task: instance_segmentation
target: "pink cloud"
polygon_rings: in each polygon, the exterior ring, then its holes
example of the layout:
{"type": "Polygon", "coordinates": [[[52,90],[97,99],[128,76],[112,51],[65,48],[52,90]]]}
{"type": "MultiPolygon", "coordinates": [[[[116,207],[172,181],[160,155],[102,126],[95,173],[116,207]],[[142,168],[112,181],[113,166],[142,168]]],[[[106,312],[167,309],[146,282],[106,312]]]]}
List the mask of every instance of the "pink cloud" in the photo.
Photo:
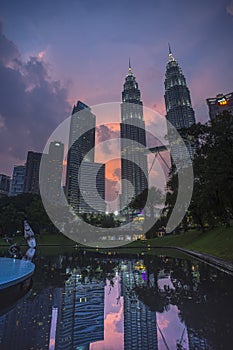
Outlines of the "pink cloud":
{"type": "Polygon", "coordinates": [[[124,341],[123,326],[124,314],[123,301],[123,297],[120,297],[119,303],[115,302],[120,292],[119,289],[119,280],[116,276],[115,280],[114,285],[115,286],[110,289],[109,281],[105,288],[105,309],[104,332],[104,340],[94,343],[90,345],[90,350],[122,350],[123,348],[124,341]]]}
{"type": "MultiPolygon", "coordinates": [[[[169,348],[170,349],[176,349],[176,344],[177,340],[181,338],[182,333],[185,327],[185,331],[183,339],[185,344],[188,345],[188,338],[187,331],[185,326],[180,320],[178,314],[179,316],[179,311],[177,307],[178,306],[170,305],[170,309],[168,311],[161,314],[157,312],[157,322],[160,329],[164,337],[169,348]]],[[[164,342],[158,328],[158,341],[159,349],[165,349],[164,342]]]]}

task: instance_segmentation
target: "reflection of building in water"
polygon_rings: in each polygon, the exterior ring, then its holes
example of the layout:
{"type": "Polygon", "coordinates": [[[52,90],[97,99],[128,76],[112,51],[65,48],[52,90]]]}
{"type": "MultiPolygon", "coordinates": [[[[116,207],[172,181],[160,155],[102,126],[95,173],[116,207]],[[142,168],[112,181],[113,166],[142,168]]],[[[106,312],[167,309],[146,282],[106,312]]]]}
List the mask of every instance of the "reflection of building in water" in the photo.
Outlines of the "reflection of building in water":
{"type": "Polygon", "coordinates": [[[23,302],[19,302],[16,307],[11,310],[5,317],[5,322],[1,326],[2,340],[1,345],[1,349],[32,349],[30,350],[48,349],[49,345],[49,338],[51,318],[51,313],[53,298],[50,289],[44,289],[40,294],[24,300],[23,302]]]}
{"type": "Polygon", "coordinates": [[[190,328],[188,328],[188,334],[189,346],[189,350],[205,350],[209,349],[208,345],[207,344],[207,340],[203,338],[200,338],[196,333],[194,329],[190,328]]]}
{"type": "MultiPolygon", "coordinates": [[[[134,291],[133,290],[135,283],[140,284],[145,283],[143,279],[143,271],[136,271],[133,266],[133,262],[129,261],[126,265],[122,265],[122,270],[121,274],[122,282],[122,288],[124,300],[124,349],[127,350],[129,349],[134,350],[154,350],[158,349],[158,344],[156,322],[156,311],[150,311],[148,307],[138,300],[134,291]]],[[[136,269],[138,264],[135,264],[136,269]]]]}
{"type": "Polygon", "coordinates": [[[89,344],[104,339],[104,288],[105,286],[104,282],[91,282],[86,278],[82,284],[81,281],[81,276],[72,272],[70,277],[66,282],[64,292],[60,295],[60,299],[58,302],[59,309],[56,333],[56,350],[89,350],[89,344]]]}
{"type": "Polygon", "coordinates": [[[2,343],[4,332],[4,326],[6,319],[7,315],[3,315],[1,316],[0,317],[0,348],[2,343]]]}

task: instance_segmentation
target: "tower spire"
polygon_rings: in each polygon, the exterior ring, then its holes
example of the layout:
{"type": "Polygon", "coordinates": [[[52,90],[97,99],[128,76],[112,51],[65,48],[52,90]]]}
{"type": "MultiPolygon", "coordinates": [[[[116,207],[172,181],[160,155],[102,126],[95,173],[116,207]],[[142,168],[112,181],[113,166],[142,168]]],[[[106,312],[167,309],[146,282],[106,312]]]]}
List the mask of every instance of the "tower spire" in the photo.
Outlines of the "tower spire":
{"type": "Polygon", "coordinates": [[[130,57],[129,60],[129,64],[128,71],[128,75],[132,75],[132,71],[130,57]]]}
{"type": "Polygon", "coordinates": [[[169,61],[174,61],[174,58],[172,54],[171,47],[170,43],[168,43],[169,53],[169,61]]]}

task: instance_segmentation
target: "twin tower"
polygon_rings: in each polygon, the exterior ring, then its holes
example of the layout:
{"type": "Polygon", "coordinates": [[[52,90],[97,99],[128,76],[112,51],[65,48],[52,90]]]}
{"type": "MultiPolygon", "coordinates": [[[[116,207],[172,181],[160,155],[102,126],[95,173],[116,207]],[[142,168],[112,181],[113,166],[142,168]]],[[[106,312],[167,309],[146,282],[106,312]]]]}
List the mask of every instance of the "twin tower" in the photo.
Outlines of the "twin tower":
{"type": "MultiPolygon", "coordinates": [[[[89,107],[78,100],[77,104],[73,109],[70,126],[69,147],[67,162],[66,185],[66,196],[69,203],[77,213],[105,213],[106,209],[104,200],[105,196],[105,164],[95,163],[94,158],[96,118],[89,107]]],[[[121,153],[121,183],[120,210],[124,211],[131,198],[138,195],[148,188],[148,171],[147,158],[145,150],[146,146],[146,137],[145,124],[143,114],[143,104],[141,100],[141,94],[129,61],[129,66],[122,93],[120,133],[121,153]]],[[[169,46],[169,61],[166,68],[165,91],[166,119],[178,130],[188,127],[195,123],[195,118],[191,103],[190,95],[185,78],[179,65],[173,57],[169,46]]]]}

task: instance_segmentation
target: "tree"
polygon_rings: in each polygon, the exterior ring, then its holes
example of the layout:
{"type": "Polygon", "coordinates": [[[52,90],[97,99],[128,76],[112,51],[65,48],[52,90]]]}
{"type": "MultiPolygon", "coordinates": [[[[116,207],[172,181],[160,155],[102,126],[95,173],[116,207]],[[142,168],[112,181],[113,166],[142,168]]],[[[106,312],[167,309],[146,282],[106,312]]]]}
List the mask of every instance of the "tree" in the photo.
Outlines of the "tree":
{"type": "Polygon", "coordinates": [[[32,194],[27,193],[13,197],[0,198],[0,235],[12,235],[19,231],[23,232],[23,222],[26,218],[36,233],[40,233],[44,231],[49,232],[53,231],[54,227],[49,218],[43,206],[40,196],[32,194]]]}
{"type": "MultiPolygon", "coordinates": [[[[211,226],[218,224],[230,225],[230,222],[233,217],[233,117],[229,112],[225,112],[214,120],[204,124],[199,123],[188,129],[188,134],[195,149],[195,154],[193,162],[194,178],[194,187],[193,194],[189,209],[194,222],[204,231],[204,226],[206,222],[211,226]]],[[[177,173],[173,169],[170,174],[170,178],[167,186],[169,191],[166,203],[170,213],[171,213],[175,204],[178,191],[178,178],[177,173]]]]}
{"type": "Polygon", "coordinates": [[[157,229],[159,225],[156,221],[156,217],[155,212],[156,207],[162,205],[164,200],[164,196],[161,190],[155,187],[153,187],[149,189],[146,189],[132,200],[128,207],[132,210],[133,210],[137,212],[141,212],[143,209],[144,213],[145,219],[143,227],[146,233],[146,237],[148,238],[152,238],[155,234],[156,230],[157,229]]]}

